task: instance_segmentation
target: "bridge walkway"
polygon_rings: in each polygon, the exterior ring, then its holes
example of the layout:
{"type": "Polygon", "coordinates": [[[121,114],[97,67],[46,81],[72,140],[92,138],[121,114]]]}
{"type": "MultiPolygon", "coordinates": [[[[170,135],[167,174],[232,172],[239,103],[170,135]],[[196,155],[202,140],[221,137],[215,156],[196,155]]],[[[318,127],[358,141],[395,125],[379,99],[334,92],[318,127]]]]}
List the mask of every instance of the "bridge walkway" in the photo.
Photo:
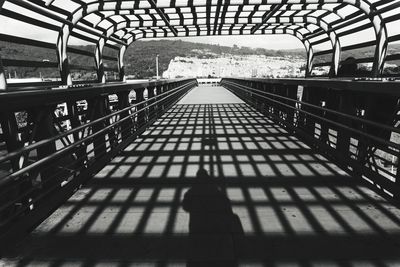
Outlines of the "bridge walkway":
{"type": "Polygon", "coordinates": [[[78,191],[1,261],[8,266],[264,266],[400,266],[400,210],[370,189],[367,184],[348,175],[330,161],[312,150],[305,144],[221,87],[200,86],[193,90],[115,158],[86,185],[78,191]],[[206,170],[210,177],[203,172],[196,176],[200,169],[206,170]]]}

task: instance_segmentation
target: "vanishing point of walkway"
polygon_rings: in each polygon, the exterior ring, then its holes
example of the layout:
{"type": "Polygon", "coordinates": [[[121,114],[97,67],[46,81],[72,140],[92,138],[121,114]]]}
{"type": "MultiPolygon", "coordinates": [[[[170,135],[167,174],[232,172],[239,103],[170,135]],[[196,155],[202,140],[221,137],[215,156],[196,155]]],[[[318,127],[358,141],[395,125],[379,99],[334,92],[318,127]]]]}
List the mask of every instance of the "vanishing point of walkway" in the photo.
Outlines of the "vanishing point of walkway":
{"type": "Polygon", "coordinates": [[[145,132],[143,136],[130,145],[33,232],[28,238],[3,260],[4,266],[273,266],[400,266],[400,210],[372,191],[362,182],[347,175],[336,166],[223,88],[200,86],[192,91],[145,132]]]}

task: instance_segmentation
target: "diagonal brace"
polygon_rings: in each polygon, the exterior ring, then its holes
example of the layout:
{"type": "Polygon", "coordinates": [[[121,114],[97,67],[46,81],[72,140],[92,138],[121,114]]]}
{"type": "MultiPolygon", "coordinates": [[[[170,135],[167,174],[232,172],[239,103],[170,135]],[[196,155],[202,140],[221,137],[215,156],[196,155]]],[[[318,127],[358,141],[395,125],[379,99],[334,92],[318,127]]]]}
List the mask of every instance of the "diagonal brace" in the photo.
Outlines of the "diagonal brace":
{"type": "Polygon", "coordinates": [[[268,13],[264,14],[262,21],[262,22],[253,27],[252,31],[251,29],[251,34],[253,34],[263,26],[270,18],[274,16],[274,15],[283,5],[284,4],[279,4],[272,8],[268,13]]]}
{"type": "Polygon", "coordinates": [[[155,4],[154,0],[148,0],[148,1],[153,9],[155,9],[158,14],[166,24],[169,29],[174,35],[176,38],[178,35],[178,33],[175,28],[171,25],[169,20],[168,19],[166,15],[161,9],[157,8],[156,3],[155,4]]]}

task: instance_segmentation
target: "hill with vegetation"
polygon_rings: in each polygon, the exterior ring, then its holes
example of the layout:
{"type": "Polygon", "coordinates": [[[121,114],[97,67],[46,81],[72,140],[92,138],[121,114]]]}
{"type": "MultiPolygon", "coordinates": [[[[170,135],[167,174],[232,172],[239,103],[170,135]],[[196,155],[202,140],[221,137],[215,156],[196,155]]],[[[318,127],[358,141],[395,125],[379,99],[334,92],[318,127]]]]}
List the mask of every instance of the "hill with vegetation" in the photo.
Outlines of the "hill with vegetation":
{"type": "Polygon", "coordinates": [[[137,41],[127,50],[127,54],[125,59],[127,71],[127,73],[139,78],[155,76],[155,60],[157,53],[159,56],[159,65],[160,73],[163,73],[167,68],[172,59],[176,57],[187,57],[210,58],[214,58],[222,56],[224,54],[228,54],[240,56],[251,55],[262,55],[274,57],[281,57],[290,55],[295,56],[305,57],[305,52],[302,50],[269,50],[261,48],[254,49],[247,47],[239,47],[235,45],[232,47],[197,43],[187,42],[179,40],[162,40],[158,41],[137,41]]]}
{"type": "MultiPolygon", "coordinates": [[[[224,54],[241,55],[262,55],[276,57],[282,57],[290,55],[295,56],[305,57],[304,50],[270,50],[259,48],[255,49],[247,47],[239,47],[235,45],[232,47],[189,42],[178,40],[154,40],[152,41],[138,41],[132,44],[128,49],[125,56],[126,74],[138,78],[145,78],[155,76],[156,74],[155,57],[159,54],[159,68],[160,74],[167,70],[169,63],[176,57],[185,57],[214,58],[219,57],[224,54]]],[[[40,61],[44,61],[57,62],[56,52],[53,50],[33,47],[25,45],[17,45],[4,42],[0,42],[0,54],[1,58],[40,61]]],[[[52,78],[59,77],[58,69],[52,68],[37,68],[15,67],[8,67],[7,71],[13,78],[16,74],[18,78],[38,77],[41,75],[47,78],[52,78]]],[[[94,66],[94,62],[93,58],[69,53],[70,63],[75,65],[90,66],[94,66]]],[[[72,47],[88,51],[94,51],[94,46],[72,46],[72,47]]],[[[108,61],[104,61],[107,66],[116,68],[116,62],[108,61]]],[[[116,53],[111,53],[109,49],[106,54],[116,57],[116,53]]],[[[79,72],[73,69],[72,72],[79,72]]]]}
{"type": "MultiPolygon", "coordinates": [[[[293,50],[270,50],[259,48],[239,47],[235,45],[232,47],[199,43],[188,42],[180,40],[153,40],[151,41],[137,41],[130,46],[126,53],[125,59],[126,69],[126,74],[136,78],[148,78],[156,75],[155,57],[159,54],[159,70],[161,75],[167,69],[172,59],[179,57],[216,58],[224,55],[242,56],[255,55],[263,55],[269,57],[294,57],[305,58],[305,51],[301,49],[293,50]]],[[[12,44],[4,42],[0,42],[0,54],[1,58],[27,60],[56,62],[57,58],[54,50],[39,48],[23,45],[12,44]]],[[[38,77],[41,75],[45,78],[54,78],[59,77],[59,71],[55,68],[38,68],[16,67],[6,67],[7,71],[11,77],[25,78],[32,77],[38,77]]],[[[94,66],[94,59],[89,57],[70,53],[69,56],[71,64],[87,66],[94,66]]],[[[343,52],[342,59],[351,56],[358,58],[373,56],[374,49],[366,48],[350,52],[343,52]]],[[[94,72],[71,70],[74,75],[86,75],[88,78],[96,76],[94,72]]],[[[389,47],[389,54],[400,52],[400,45],[393,45],[389,47]]],[[[94,46],[72,46],[76,48],[89,51],[94,51],[94,46]]],[[[116,68],[116,62],[105,60],[106,66],[116,68]]],[[[117,52],[110,53],[109,48],[104,53],[116,57],[117,52]]],[[[329,60],[329,57],[321,57],[315,62],[329,60]]]]}

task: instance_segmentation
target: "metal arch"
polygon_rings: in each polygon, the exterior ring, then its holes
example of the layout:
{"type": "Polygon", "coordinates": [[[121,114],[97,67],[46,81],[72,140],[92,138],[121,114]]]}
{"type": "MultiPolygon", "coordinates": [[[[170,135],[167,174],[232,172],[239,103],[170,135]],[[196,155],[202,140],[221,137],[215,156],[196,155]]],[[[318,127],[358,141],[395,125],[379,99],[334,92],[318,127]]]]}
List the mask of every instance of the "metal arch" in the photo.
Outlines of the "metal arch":
{"type": "MultiPolygon", "coordinates": [[[[331,30],[331,25],[324,20],[319,17],[309,15],[305,17],[289,17],[289,21],[293,23],[296,23],[296,19],[301,18],[304,22],[312,23],[319,26],[327,33],[330,39],[332,46],[332,57],[330,69],[329,74],[330,77],[334,77],[337,76],[339,66],[340,62],[341,46],[340,41],[336,33],[336,32],[331,30]],[[308,20],[304,21],[304,19],[308,20]]],[[[275,20],[277,23],[281,23],[281,21],[279,21],[285,17],[274,17],[270,19],[271,21],[275,20]]]]}
{"type": "MultiPolygon", "coordinates": [[[[298,39],[302,42],[305,48],[307,55],[306,73],[306,77],[310,75],[312,68],[314,51],[312,45],[309,41],[304,38],[302,33],[298,31],[300,29],[298,28],[303,28],[309,32],[309,30],[305,27],[303,27],[297,24],[297,28],[295,29],[288,28],[282,29],[280,29],[284,32],[281,34],[288,34],[292,35],[298,39]]],[[[140,39],[142,39],[141,37],[137,38],[133,35],[127,41],[128,45],[126,46],[122,46],[119,52],[119,62],[120,80],[124,81],[125,79],[125,70],[124,63],[123,59],[128,46],[132,44],[134,42],[140,39]]],[[[254,35],[268,34],[264,32],[267,29],[263,29],[260,33],[254,35]]],[[[151,37],[146,37],[149,38],[153,38],[151,37]]],[[[290,24],[293,25],[295,24],[290,24]]]]}
{"type": "MultiPolygon", "coordinates": [[[[104,18],[103,21],[105,20],[106,19],[112,23],[115,24],[115,21],[111,20],[111,22],[109,19],[114,16],[122,17],[126,20],[124,21],[131,21],[125,16],[127,15],[109,15],[109,16],[104,18]]],[[[341,22],[338,20],[343,19],[344,21],[345,17],[344,17],[334,13],[330,13],[333,14],[334,14],[339,18],[333,23],[337,23],[341,22]]],[[[319,16],[323,17],[327,15],[331,11],[327,9],[325,13],[319,16]]],[[[145,25],[144,24],[145,21],[139,19],[139,24],[145,25]]],[[[306,11],[313,12],[317,11],[317,9],[309,9],[306,11]]],[[[111,27],[110,27],[106,29],[98,29],[101,30],[104,32],[108,31],[111,27]]],[[[292,7],[288,8],[287,8],[282,12],[285,12],[291,10],[292,7]]],[[[151,26],[157,26],[156,22],[160,22],[158,21],[153,21],[153,25],[151,26]]],[[[219,31],[222,28],[223,24],[221,23],[219,27],[219,31]]],[[[292,9],[295,10],[304,10],[302,9],[292,9]]],[[[216,30],[214,27],[214,31],[215,30],[213,34],[215,34],[216,30]]],[[[97,25],[102,22],[101,20],[100,22],[95,25],[97,25]]],[[[119,22],[116,24],[120,23],[122,22],[119,22]]],[[[254,18],[253,16],[252,19],[254,18]]],[[[183,25],[178,25],[181,26],[183,25]]]]}
{"type": "MultiPolygon", "coordinates": [[[[341,49],[340,42],[335,32],[331,31],[328,35],[331,41],[332,45],[332,62],[330,70],[330,76],[336,76],[339,67],[340,59],[340,55],[341,49]]],[[[105,41],[102,37],[96,46],[95,54],[97,59],[95,59],[98,72],[98,82],[105,82],[104,71],[102,57],[102,52],[104,47],[105,41]]],[[[326,31],[330,28],[329,24],[324,20],[318,17],[308,16],[306,17],[295,17],[293,18],[302,19],[304,23],[309,23],[314,24],[326,31]],[[316,19],[312,22],[311,18],[316,19]]],[[[124,21],[112,26],[105,30],[106,34],[110,36],[116,31],[128,27],[131,21],[124,21]],[[109,30],[112,29],[112,31],[109,30]]],[[[311,73],[313,62],[313,54],[307,56],[307,76],[311,73]]],[[[295,24],[297,22],[293,21],[289,23],[295,24]]],[[[288,16],[289,17],[278,17],[281,18],[292,18],[288,16]]],[[[286,24],[286,23],[278,21],[278,23],[286,24]]],[[[168,37],[165,34],[164,37],[168,37]]]]}
{"type": "MultiPolygon", "coordinates": [[[[64,24],[60,31],[59,37],[57,40],[58,55],[60,62],[60,70],[63,81],[68,84],[72,84],[72,80],[68,68],[68,60],[66,51],[69,35],[72,30],[69,25],[64,24]]],[[[85,3],[85,5],[78,8],[71,14],[70,19],[74,25],[83,17],[98,10],[108,10],[106,9],[114,10],[118,7],[120,8],[127,3],[130,8],[135,8],[138,4],[136,1],[133,5],[124,1],[112,2],[107,2],[108,5],[105,7],[104,3],[100,3],[95,1],[93,2],[85,3]],[[109,5],[113,5],[112,9],[109,5]]],[[[384,62],[384,56],[386,55],[387,37],[387,31],[378,30],[377,27],[386,29],[386,25],[382,20],[380,15],[377,16],[373,16],[373,25],[376,32],[380,32],[378,44],[379,51],[375,53],[380,55],[377,61],[384,62]],[[381,45],[382,41],[384,45],[381,45]]],[[[357,0],[357,2],[353,2],[352,0],[332,0],[325,3],[343,3],[343,2],[361,9],[368,15],[372,12],[368,9],[371,5],[363,0],[357,0]]],[[[287,0],[284,4],[299,4],[294,0],[287,0]]],[[[269,4],[268,3],[259,3],[262,4],[269,4]]],[[[188,5],[183,7],[188,7],[188,5]]]]}
{"type": "MultiPolygon", "coordinates": [[[[106,15],[101,13],[101,11],[96,15],[101,16],[101,20],[96,23],[93,24],[93,27],[97,28],[101,22],[107,19],[109,19],[115,16],[121,17],[125,17],[127,15],[138,15],[134,13],[133,14],[133,10],[128,10],[123,9],[119,10],[116,10],[114,14],[112,14],[106,15]],[[120,14],[120,11],[130,11],[130,14],[120,14]]],[[[345,19],[344,17],[339,14],[334,12],[334,8],[330,8],[330,6],[319,9],[310,9],[298,8],[293,4],[289,4],[285,6],[283,6],[284,10],[282,11],[310,11],[323,10],[328,11],[337,16],[338,18],[345,19]]],[[[183,14],[190,13],[194,14],[191,12],[177,12],[183,14]]],[[[78,21],[86,21],[83,17],[82,19],[78,21]]],[[[314,5],[312,4],[303,4],[307,6],[310,5],[314,5]]],[[[148,14],[148,12],[145,12],[145,14],[148,14]]],[[[148,11],[148,9],[143,10],[148,11]]],[[[335,3],[330,3],[333,4],[337,4],[335,3]]],[[[197,13],[197,15],[199,14],[201,13],[197,13]]],[[[324,13],[323,15],[320,16],[324,16],[324,13]]]]}
{"type": "MultiPolygon", "coordinates": [[[[110,22],[111,23],[115,24],[116,22],[109,19],[113,16],[126,17],[127,14],[119,14],[121,10],[122,11],[131,11],[129,15],[137,15],[133,13],[132,14],[132,10],[126,10],[122,9],[120,10],[116,10],[115,13],[107,16],[102,14],[101,12],[96,11],[98,14],[97,15],[101,17],[101,20],[97,23],[93,24],[93,27],[104,32],[105,29],[97,27],[102,21],[106,20],[110,22]]],[[[339,18],[333,23],[339,23],[341,18],[343,20],[346,18],[336,13],[334,13],[335,8],[313,9],[306,9],[293,7],[294,4],[289,4],[284,7],[285,9],[281,11],[283,12],[294,10],[303,11],[311,11],[313,12],[319,10],[323,10],[331,12],[339,18]]],[[[327,12],[323,13],[325,14],[319,15],[322,17],[326,16],[327,12]]],[[[143,23],[144,21],[140,19],[139,18],[139,23],[143,23]]],[[[154,23],[159,21],[161,20],[156,20],[152,22],[155,27],[154,23]]],[[[307,6],[307,4],[303,4],[303,6],[307,6]]],[[[81,21],[85,21],[83,17],[81,21]]],[[[85,23],[90,24],[89,22],[85,22],[85,23]]],[[[146,15],[149,12],[145,12],[146,15]]],[[[185,12],[186,13],[184,14],[189,13],[191,12],[185,12]]],[[[147,10],[149,9],[145,9],[145,11],[147,10]]],[[[223,25],[222,23],[220,27],[223,25]]]]}
{"type": "MultiPolygon", "coordinates": [[[[321,18],[327,16],[329,11],[330,12],[339,18],[333,22],[336,23],[340,23],[340,19],[344,20],[346,18],[334,12],[339,9],[344,7],[344,4],[340,4],[337,6],[332,8],[331,5],[336,3],[330,3],[327,8],[315,9],[311,8],[310,10],[305,8],[312,4],[306,4],[300,5],[303,7],[297,8],[298,4],[297,5],[293,4],[289,4],[284,6],[284,10],[281,10],[281,14],[287,11],[295,11],[293,10],[302,11],[310,11],[325,10],[326,12],[320,16],[321,18]]],[[[102,12],[97,12],[101,19],[98,23],[93,24],[94,27],[98,26],[102,21],[106,20],[113,23],[113,20],[109,20],[109,17],[116,16],[124,17],[129,14],[118,14],[122,11],[130,11],[130,15],[135,15],[132,10],[118,10],[114,12],[116,13],[106,16],[101,13],[102,12]]],[[[189,13],[195,15],[191,12],[187,12],[183,13],[180,11],[176,13],[180,16],[183,14],[189,13]]],[[[258,9],[260,5],[255,5],[256,10],[252,11],[253,15],[258,9]]],[[[220,29],[225,21],[225,17],[222,17],[223,22],[219,26],[220,29]]],[[[82,23],[91,24],[88,22],[86,22],[84,18],[82,18],[82,23]]],[[[143,20],[139,19],[139,22],[143,24],[143,20]]],[[[324,4],[319,4],[318,7],[322,6],[324,4]]],[[[144,8],[144,12],[149,10],[144,8]]],[[[243,5],[235,5],[238,6],[243,7],[243,5]]],[[[214,35],[216,30],[214,26],[214,35]]],[[[103,31],[104,29],[96,28],[103,31]]],[[[239,11],[235,11],[236,15],[239,11]]],[[[145,14],[150,14],[147,12],[145,12],[145,14]]],[[[179,19],[182,21],[184,18],[179,19]]],[[[155,21],[158,22],[159,20],[155,21]]],[[[194,19],[195,22],[195,18],[194,19]]]]}
{"type": "MultiPolygon", "coordinates": [[[[299,25],[295,25],[298,27],[296,29],[288,28],[289,24],[287,26],[282,29],[283,28],[278,28],[274,27],[273,29],[269,29],[265,28],[261,30],[261,33],[256,33],[252,35],[259,35],[268,34],[270,33],[266,33],[266,30],[271,30],[276,33],[271,33],[274,34],[281,34],[275,31],[278,30],[282,31],[281,35],[282,34],[287,34],[291,35],[295,37],[302,42],[305,48],[307,55],[307,61],[306,76],[310,74],[311,72],[312,66],[313,54],[314,54],[312,45],[309,41],[304,39],[304,37],[302,33],[298,31],[301,27],[309,32],[310,31],[306,28],[299,25]]],[[[137,38],[130,38],[128,41],[128,46],[137,40],[141,39],[141,37],[137,38]]],[[[123,56],[126,50],[127,46],[125,46],[121,48],[121,53],[120,58],[123,58],[123,56]]],[[[246,35],[250,35],[252,34],[243,34],[246,35]]],[[[123,60],[122,62],[122,67],[123,65],[123,60]]],[[[292,24],[290,25],[294,25],[296,24],[292,24]]],[[[283,26],[285,25],[281,25],[279,26],[283,26]]],[[[220,34],[223,35],[225,34],[220,34]]]]}
{"type": "MultiPolygon", "coordinates": [[[[300,37],[298,36],[295,37],[299,38],[303,38],[302,40],[300,40],[305,46],[306,47],[307,57],[307,74],[308,76],[311,72],[313,63],[314,55],[311,42],[308,40],[299,32],[300,37]]],[[[135,34],[129,33],[131,36],[131,38],[128,38],[126,41],[130,44],[134,41],[141,39],[142,38],[135,38],[135,34]]],[[[298,24],[292,23],[288,23],[284,24],[277,25],[280,26],[285,25],[289,26],[291,25],[295,25],[299,28],[296,29],[303,28],[309,32],[311,32],[305,27],[299,26],[298,24]]],[[[136,29],[134,30],[138,30],[140,29],[136,29]]],[[[219,34],[223,35],[222,33],[219,34]]]]}
{"type": "MultiPolygon", "coordinates": [[[[102,21],[107,20],[114,25],[106,29],[101,29],[104,31],[102,32],[107,32],[109,36],[113,35],[114,34],[110,34],[109,30],[113,28],[113,32],[117,29],[125,27],[125,25],[121,27],[118,26],[124,22],[120,22],[116,23],[114,20],[110,20],[111,17],[116,16],[122,17],[125,19],[126,23],[127,24],[131,22],[125,15],[118,14],[120,15],[113,14],[106,16],[101,16],[102,14],[103,13],[97,14],[103,18],[100,21],[94,25],[98,26],[102,21]]],[[[319,9],[323,10],[327,11],[325,13],[320,15],[321,18],[327,16],[328,14],[332,14],[336,15],[338,19],[333,22],[340,22],[340,19],[344,19],[344,17],[340,16],[340,15],[333,12],[333,11],[336,7],[336,9],[341,8],[340,5],[333,8],[319,9]]],[[[294,10],[303,11],[304,7],[297,8],[299,7],[291,5],[286,5],[282,11],[280,12],[283,13],[287,11],[294,10]]],[[[310,12],[309,13],[317,11],[318,9],[308,9],[306,10],[310,12]]],[[[145,21],[139,19],[138,22],[143,25],[145,21]]],[[[259,4],[258,6],[256,5],[253,14],[258,10],[259,4]]],[[[153,27],[156,26],[158,21],[153,21],[153,27]]],[[[220,31],[223,25],[223,23],[221,23],[221,24],[218,31],[220,31]]],[[[97,62],[102,59],[100,59],[96,58],[96,62],[97,62]]],[[[215,26],[214,28],[214,33],[212,34],[215,34],[216,30],[215,26]]],[[[98,54],[98,46],[96,50],[96,54],[98,54]]],[[[167,34],[167,33],[163,34],[166,38],[167,34]]],[[[302,6],[307,6],[307,4],[303,4],[302,6]]],[[[116,13],[121,13],[118,11],[116,11],[116,13]]],[[[223,22],[225,18],[223,15],[223,22]]],[[[331,5],[327,6],[331,8],[331,5]]],[[[130,14],[134,14],[131,11],[130,14]]],[[[237,10],[236,13],[238,12],[237,10]]],[[[178,25],[181,26],[183,25],[178,25]]]]}
{"type": "MultiPolygon", "coordinates": [[[[112,16],[118,16],[122,17],[126,20],[118,23],[113,20],[109,20],[113,25],[106,29],[102,29],[104,34],[108,37],[114,34],[118,30],[126,28],[134,28],[130,24],[133,22],[124,15],[110,15],[108,18],[112,16]]],[[[99,82],[105,82],[104,75],[102,58],[101,57],[103,49],[105,43],[103,38],[101,38],[96,46],[95,55],[96,55],[95,59],[98,72],[98,78],[99,82]]],[[[150,21],[153,23],[152,27],[157,27],[157,20],[139,20],[139,28],[146,23],[144,22],[150,21]]],[[[332,64],[331,72],[333,77],[337,72],[339,62],[340,61],[336,60],[334,65],[332,64]]],[[[333,44],[333,51],[337,51],[333,54],[338,56],[333,58],[335,59],[340,59],[340,44],[336,50],[333,44]]],[[[318,26],[319,17],[325,17],[330,11],[326,10],[326,12],[317,17],[316,15],[315,17],[318,23],[314,23],[318,26]]],[[[285,7],[287,8],[281,12],[283,13],[289,10],[294,7],[285,7]]],[[[309,14],[313,12],[317,11],[317,9],[309,9],[309,14]]],[[[308,66],[312,66],[312,58],[308,62],[308,66]]],[[[339,21],[342,17],[336,14],[338,18],[335,22],[339,21]]],[[[293,16],[281,16],[282,18],[291,17],[293,16]]],[[[180,25],[174,25],[177,26],[185,26],[182,22],[180,25]]],[[[165,30],[164,37],[167,37],[167,33],[165,30]]],[[[338,44],[338,40],[335,40],[335,44],[338,44]]],[[[259,27],[263,26],[260,22],[259,27]]],[[[335,35],[330,37],[335,38],[335,35]]],[[[323,18],[319,20],[324,21],[323,18]]],[[[162,26],[158,28],[163,29],[162,26]]]]}

